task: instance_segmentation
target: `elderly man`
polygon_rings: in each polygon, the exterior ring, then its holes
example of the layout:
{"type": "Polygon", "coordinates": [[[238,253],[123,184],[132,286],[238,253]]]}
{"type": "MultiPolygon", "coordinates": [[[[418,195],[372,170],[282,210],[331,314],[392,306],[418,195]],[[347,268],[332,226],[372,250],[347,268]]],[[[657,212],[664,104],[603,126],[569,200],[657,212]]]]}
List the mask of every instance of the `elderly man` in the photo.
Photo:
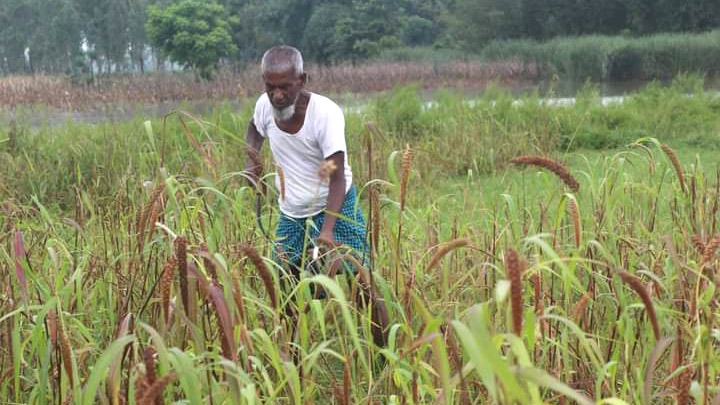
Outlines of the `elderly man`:
{"type": "Polygon", "coordinates": [[[256,181],[262,170],[260,161],[257,157],[264,141],[268,139],[273,157],[282,175],[276,177],[276,185],[281,194],[278,200],[281,215],[276,233],[280,250],[296,276],[302,263],[307,263],[307,257],[302,257],[308,248],[318,244],[328,247],[343,246],[350,247],[364,258],[367,252],[365,237],[365,222],[356,200],[356,189],[352,182],[352,172],[347,159],[344,116],[340,107],[328,98],[304,89],[307,77],[303,70],[303,61],[299,50],[289,46],[278,46],[267,50],[262,59],[262,77],[267,91],[257,99],[253,116],[247,130],[248,159],[246,169],[256,181]]]}
{"type": "MultiPolygon", "coordinates": [[[[293,276],[298,277],[301,266],[309,260],[305,255],[307,248],[319,244],[329,248],[340,246],[350,247],[364,265],[368,250],[365,238],[365,222],[356,199],[356,189],[352,182],[352,172],[347,159],[344,116],[340,107],[328,98],[304,89],[308,77],[303,70],[303,61],[299,50],[289,46],[277,46],[268,50],[261,59],[262,75],[266,92],[258,98],[246,135],[248,154],[246,170],[252,177],[255,186],[262,170],[259,154],[264,140],[268,139],[273,157],[282,176],[276,176],[276,186],[280,192],[278,201],[281,214],[276,233],[277,239],[276,256],[285,260],[293,276]]],[[[371,299],[371,288],[363,282],[359,298],[363,305],[372,300],[373,340],[378,345],[384,345],[387,338],[387,313],[381,298],[371,299]]]]}

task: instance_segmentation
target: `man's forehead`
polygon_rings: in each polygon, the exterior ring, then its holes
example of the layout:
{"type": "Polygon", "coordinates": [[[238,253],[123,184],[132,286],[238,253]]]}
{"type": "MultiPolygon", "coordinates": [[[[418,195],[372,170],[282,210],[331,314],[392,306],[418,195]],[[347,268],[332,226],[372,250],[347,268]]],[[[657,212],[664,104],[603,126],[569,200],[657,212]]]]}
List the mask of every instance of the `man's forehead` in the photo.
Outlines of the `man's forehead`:
{"type": "Polygon", "coordinates": [[[291,81],[299,79],[300,75],[295,73],[294,69],[291,66],[290,68],[279,70],[271,70],[264,72],[262,76],[265,81],[291,81]]]}

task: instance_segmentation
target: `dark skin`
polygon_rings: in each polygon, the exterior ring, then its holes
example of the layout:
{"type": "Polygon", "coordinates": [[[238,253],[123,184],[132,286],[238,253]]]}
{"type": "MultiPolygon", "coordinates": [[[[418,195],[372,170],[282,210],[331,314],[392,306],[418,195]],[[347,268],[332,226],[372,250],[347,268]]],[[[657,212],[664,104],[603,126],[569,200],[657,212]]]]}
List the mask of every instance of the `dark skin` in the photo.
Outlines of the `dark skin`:
{"type": "MultiPolygon", "coordinates": [[[[282,110],[295,103],[295,113],[291,118],[285,121],[274,120],[279,129],[290,134],[296,134],[303,127],[308,104],[310,99],[310,93],[303,89],[307,80],[306,73],[298,74],[291,68],[282,72],[264,73],[263,78],[266,92],[273,106],[282,110]]],[[[346,185],[344,169],[345,157],[344,152],[337,152],[325,159],[334,163],[336,169],[329,176],[329,189],[326,207],[326,217],[316,242],[330,248],[337,246],[333,232],[336,222],[337,216],[344,202],[346,185]]],[[[254,187],[262,171],[262,166],[259,155],[264,139],[257,130],[253,121],[251,119],[246,134],[246,142],[248,146],[248,157],[245,171],[250,173],[254,183],[250,185],[254,187]]]]}

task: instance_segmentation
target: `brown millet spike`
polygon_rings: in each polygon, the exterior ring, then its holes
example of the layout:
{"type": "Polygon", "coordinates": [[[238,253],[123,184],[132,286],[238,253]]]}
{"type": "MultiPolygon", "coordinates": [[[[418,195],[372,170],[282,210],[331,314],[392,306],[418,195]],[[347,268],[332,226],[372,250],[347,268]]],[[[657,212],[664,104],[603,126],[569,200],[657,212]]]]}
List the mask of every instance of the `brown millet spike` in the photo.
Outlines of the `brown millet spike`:
{"type": "Polygon", "coordinates": [[[148,388],[145,382],[145,375],[142,371],[138,371],[138,373],[135,379],[135,404],[141,404],[144,394],[148,388]]]}
{"type": "Polygon", "coordinates": [[[644,304],[652,325],[654,335],[656,340],[660,341],[660,330],[653,302],[645,287],[639,278],[622,270],[619,274],[622,280],[632,288],[640,297],[644,304]]]}
{"type": "Polygon", "coordinates": [[[47,317],[47,321],[48,327],[51,343],[52,348],[57,347],[58,331],[58,322],[57,313],[52,309],[48,311],[47,317]]]}
{"type": "Polygon", "coordinates": [[[145,235],[145,229],[148,225],[147,222],[152,219],[150,218],[152,214],[155,209],[156,202],[164,191],[165,187],[164,183],[159,183],[153,190],[148,201],[147,202],[142,211],[138,225],[137,233],[140,246],[144,245],[145,235]]]}
{"type": "Polygon", "coordinates": [[[150,386],[155,383],[156,379],[156,370],[155,359],[154,357],[156,353],[155,349],[151,346],[147,346],[143,353],[143,360],[145,367],[145,385],[150,386]]]}
{"type": "Polygon", "coordinates": [[[337,403],[341,404],[345,403],[344,402],[343,394],[336,380],[333,376],[332,379],[331,383],[334,395],[335,398],[337,403]]]}
{"type": "Polygon", "coordinates": [[[180,289],[183,307],[184,311],[188,311],[189,303],[187,273],[187,239],[183,236],[178,236],[175,242],[175,246],[180,289]]]}
{"type": "Polygon", "coordinates": [[[210,257],[211,255],[207,243],[203,242],[200,246],[201,251],[205,251],[202,256],[203,261],[203,265],[206,271],[210,277],[213,281],[218,281],[217,270],[213,261],[210,257]]]}
{"type": "Polygon", "coordinates": [[[157,199],[153,206],[152,210],[150,211],[150,215],[146,219],[146,223],[145,225],[148,230],[148,238],[152,238],[156,229],[154,225],[161,217],[164,211],[165,206],[165,202],[164,195],[161,194],[157,199]]]}
{"type": "Polygon", "coordinates": [[[541,279],[539,273],[537,273],[531,279],[533,284],[534,290],[534,306],[536,315],[540,316],[544,313],[544,308],[542,300],[542,292],[541,279]]]}
{"type": "Polygon", "coordinates": [[[706,245],[701,236],[697,234],[693,234],[695,235],[692,235],[691,240],[694,246],[700,253],[704,254],[706,246],[706,245]]]}
{"type": "Polygon", "coordinates": [[[344,362],[343,381],[343,405],[350,405],[350,391],[352,380],[351,382],[352,377],[351,373],[350,364],[351,358],[349,358],[344,362]]]}
{"type": "Polygon", "coordinates": [[[163,402],[160,402],[162,399],[162,394],[168,384],[169,384],[176,378],[176,374],[169,374],[164,376],[156,381],[151,385],[147,387],[139,405],[152,405],[163,402]]]}
{"type": "MultiPolygon", "coordinates": [[[[682,328],[679,324],[677,327],[677,333],[675,338],[674,345],[671,355],[671,363],[669,373],[672,374],[680,367],[683,362],[683,332],[682,328]]],[[[680,391],[681,376],[677,376],[671,380],[671,384],[679,391],[680,391]]]]}
{"type": "Polygon", "coordinates": [[[551,171],[557,175],[572,191],[577,192],[579,189],[579,184],[577,181],[563,165],[547,157],[535,155],[526,155],[513,158],[511,161],[512,163],[539,166],[551,171]]]}
{"type": "Polygon", "coordinates": [[[575,315],[575,320],[577,325],[582,329],[582,325],[584,317],[584,314],[587,308],[589,303],[590,297],[589,293],[583,296],[580,300],[576,306],[575,315]]]}
{"type": "Polygon", "coordinates": [[[232,319],[231,313],[224,297],[223,288],[217,281],[212,281],[205,292],[207,297],[211,302],[217,317],[221,332],[221,343],[222,355],[232,361],[237,361],[235,349],[237,346],[234,339],[233,330],[234,325],[232,319]]]}
{"type": "Polygon", "coordinates": [[[60,342],[63,364],[66,373],[71,386],[73,383],[72,363],[71,354],[71,348],[70,341],[65,329],[64,325],[64,321],[61,319],[58,323],[58,333],[60,342]]]}
{"type": "Polygon", "coordinates": [[[687,368],[678,378],[678,382],[677,405],[690,405],[690,393],[689,391],[691,386],[693,373],[691,369],[687,368]]]}
{"type": "Polygon", "coordinates": [[[506,268],[508,277],[510,281],[511,304],[513,328],[514,333],[520,337],[522,334],[522,321],[523,313],[522,290],[522,274],[524,270],[524,262],[515,250],[511,248],[508,252],[506,258],[506,268]]]}
{"type": "Polygon", "coordinates": [[[170,303],[171,289],[174,272],[174,270],[177,265],[177,260],[172,256],[166,263],[163,270],[160,287],[162,308],[165,318],[165,322],[169,324],[170,316],[170,303]]]}
{"type": "Polygon", "coordinates": [[[274,287],[272,276],[269,269],[267,267],[257,251],[252,246],[246,245],[241,245],[240,249],[251,261],[258,271],[266,290],[270,297],[274,309],[278,309],[278,303],[274,287]]]}
{"type": "Polygon", "coordinates": [[[666,143],[662,143],[661,148],[666,155],[667,155],[671,162],[675,170],[683,192],[687,192],[684,176],[684,172],[680,163],[679,159],[674,150],[670,148],[666,143]]]}
{"type": "Polygon", "coordinates": [[[706,245],[703,252],[703,263],[706,264],[712,261],[714,255],[716,250],[720,247],[720,235],[717,235],[710,240],[706,245]]]}
{"type": "Polygon", "coordinates": [[[430,263],[428,265],[425,269],[426,273],[436,266],[441,259],[449,252],[455,249],[468,245],[469,241],[465,238],[460,238],[452,241],[444,245],[438,249],[431,259],[430,263]]]}
{"type": "Polygon", "coordinates": [[[574,198],[569,198],[569,207],[570,213],[574,228],[575,236],[576,248],[580,248],[582,240],[582,231],[581,227],[579,210],[577,202],[574,198]]]}
{"type": "Polygon", "coordinates": [[[246,318],[246,314],[240,281],[238,273],[232,273],[233,291],[233,297],[238,311],[238,315],[240,318],[241,323],[245,324],[246,318]]]}
{"type": "Polygon", "coordinates": [[[403,154],[402,165],[402,171],[400,189],[400,206],[401,211],[404,210],[405,205],[407,196],[407,189],[412,161],[412,151],[408,143],[407,145],[403,154]]]}

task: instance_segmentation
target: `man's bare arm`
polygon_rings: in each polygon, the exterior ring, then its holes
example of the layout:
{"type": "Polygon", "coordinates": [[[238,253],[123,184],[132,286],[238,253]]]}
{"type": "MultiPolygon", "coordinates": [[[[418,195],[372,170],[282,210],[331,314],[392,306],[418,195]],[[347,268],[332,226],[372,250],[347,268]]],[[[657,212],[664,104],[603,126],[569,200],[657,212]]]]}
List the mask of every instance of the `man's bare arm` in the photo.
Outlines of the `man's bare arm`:
{"type": "Polygon", "coordinates": [[[345,200],[345,195],[346,183],[344,171],[344,164],[345,156],[344,152],[337,152],[331,156],[326,160],[334,162],[335,169],[330,175],[329,190],[324,221],[319,237],[319,242],[329,243],[333,245],[335,244],[333,233],[337,217],[345,200]]]}
{"type": "Polygon", "coordinates": [[[250,119],[246,133],[246,155],[245,171],[249,174],[253,181],[248,180],[248,184],[255,189],[259,178],[263,170],[260,154],[264,139],[259,133],[254,123],[253,119],[250,119]]]}

